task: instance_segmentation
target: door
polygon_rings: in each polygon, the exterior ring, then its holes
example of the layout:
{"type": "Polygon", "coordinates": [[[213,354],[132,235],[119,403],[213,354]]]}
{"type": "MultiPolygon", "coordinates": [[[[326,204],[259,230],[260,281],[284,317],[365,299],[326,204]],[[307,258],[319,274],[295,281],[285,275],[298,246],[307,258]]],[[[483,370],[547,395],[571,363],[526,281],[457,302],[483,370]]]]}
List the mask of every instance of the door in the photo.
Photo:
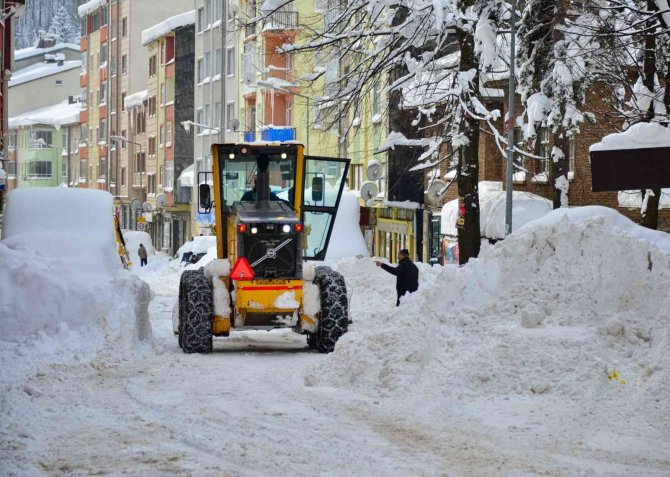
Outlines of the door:
{"type": "Polygon", "coordinates": [[[303,196],[302,219],[304,227],[303,259],[324,260],[327,250],[347,176],[350,160],[346,159],[306,156],[303,181],[303,196]]]}

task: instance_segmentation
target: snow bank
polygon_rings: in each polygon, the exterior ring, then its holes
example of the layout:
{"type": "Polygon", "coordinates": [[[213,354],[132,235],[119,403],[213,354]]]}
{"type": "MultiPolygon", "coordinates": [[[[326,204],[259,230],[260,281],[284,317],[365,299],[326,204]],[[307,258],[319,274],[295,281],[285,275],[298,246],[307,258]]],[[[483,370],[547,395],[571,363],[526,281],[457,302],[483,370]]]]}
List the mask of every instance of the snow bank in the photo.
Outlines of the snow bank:
{"type": "Polygon", "coordinates": [[[344,190],[335,221],[327,253],[327,259],[336,259],[361,255],[367,257],[371,256],[370,255],[359,225],[360,219],[360,208],[357,196],[352,192],[344,190]]]}
{"type": "Polygon", "coordinates": [[[543,219],[530,223],[498,244],[484,247],[480,257],[461,268],[420,266],[420,291],[406,297],[396,309],[393,277],[377,269],[370,259],[342,261],[335,266],[351,281],[355,292],[352,304],[353,327],[339,341],[334,353],[306,376],[306,382],[355,389],[366,394],[418,399],[436,406],[448,399],[504,399],[509,395],[529,396],[544,393],[578,408],[604,402],[616,409],[634,409],[653,423],[660,401],[667,402],[670,388],[670,296],[667,291],[670,280],[670,236],[640,228],[614,211],[598,207],[554,211],[543,219]],[[614,369],[628,384],[608,378],[614,369]]]}
{"type": "Polygon", "coordinates": [[[136,265],[140,265],[140,259],[138,254],[139,246],[142,243],[145,247],[150,258],[155,252],[152,242],[151,236],[147,232],[139,231],[133,231],[124,229],[122,232],[123,237],[126,244],[126,248],[129,253],[131,262],[136,265]]]}
{"type": "MultiPolygon", "coordinates": [[[[506,198],[506,191],[502,190],[501,182],[490,182],[482,181],[480,185],[480,229],[482,237],[493,239],[500,239],[505,237],[506,198]]],[[[549,200],[528,192],[513,191],[512,224],[514,232],[527,223],[542,217],[553,210],[553,206],[549,200]]],[[[457,236],[456,222],[458,217],[458,199],[446,202],[441,211],[441,233],[444,235],[457,236]]]]}
{"type": "Polygon", "coordinates": [[[149,28],[142,31],[141,36],[141,41],[144,46],[153,41],[164,36],[170,32],[180,27],[193,24],[195,23],[195,9],[178,15],[173,16],[149,28]]]}
{"type": "Polygon", "coordinates": [[[190,252],[196,255],[203,253],[207,253],[213,246],[216,250],[216,236],[195,236],[192,241],[187,242],[178,249],[177,254],[177,258],[181,259],[184,253],[190,252]]]}
{"type": "Polygon", "coordinates": [[[16,383],[42,366],[86,360],[106,348],[122,353],[145,349],[144,343],[152,340],[148,311],[150,291],[146,283],[124,272],[117,251],[113,219],[112,197],[108,192],[86,189],[46,188],[20,188],[10,193],[5,214],[5,237],[0,244],[0,378],[0,389],[16,383]]]}
{"type": "Polygon", "coordinates": [[[637,123],[621,133],[616,133],[605,136],[601,141],[590,146],[589,151],[599,151],[618,150],[670,147],[670,128],[665,127],[657,123],[637,123]]]}

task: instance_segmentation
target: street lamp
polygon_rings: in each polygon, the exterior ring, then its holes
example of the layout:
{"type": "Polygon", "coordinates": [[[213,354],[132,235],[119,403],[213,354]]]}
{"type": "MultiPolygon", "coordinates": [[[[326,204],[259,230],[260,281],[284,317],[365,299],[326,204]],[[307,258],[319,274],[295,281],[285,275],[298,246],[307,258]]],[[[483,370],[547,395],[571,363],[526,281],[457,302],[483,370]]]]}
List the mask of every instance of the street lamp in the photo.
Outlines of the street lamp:
{"type": "MultiPolygon", "coordinates": [[[[137,142],[131,141],[124,137],[116,135],[109,136],[114,141],[120,142],[129,143],[139,147],[140,155],[144,159],[144,154],[142,144],[137,142]]],[[[143,203],[146,199],[143,184],[143,175],[144,171],[139,171],[140,177],[140,186],[142,201],[143,203]]],[[[140,163],[139,165],[145,165],[140,163]]]]}
{"type": "Polygon", "coordinates": [[[257,86],[264,87],[273,90],[282,92],[296,96],[306,99],[306,134],[305,141],[306,153],[309,154],[309,125],[310,103],[311,98],[310,97],[293,91],[279,86],[274,85],[272,82],[261,80],[257,81],[257,86]]]}
{"type": "Polygon", "coordinates": [[[197,128],[206,129],[214,131],[218,134],[222,131],[219,128],[210,126],[205,124],[197,123],[193,121],[189,120],[186,120],[181,122],[182,127],[183,127],[186,132],[190,132],[190,130],[192,126],[197,128]]]}

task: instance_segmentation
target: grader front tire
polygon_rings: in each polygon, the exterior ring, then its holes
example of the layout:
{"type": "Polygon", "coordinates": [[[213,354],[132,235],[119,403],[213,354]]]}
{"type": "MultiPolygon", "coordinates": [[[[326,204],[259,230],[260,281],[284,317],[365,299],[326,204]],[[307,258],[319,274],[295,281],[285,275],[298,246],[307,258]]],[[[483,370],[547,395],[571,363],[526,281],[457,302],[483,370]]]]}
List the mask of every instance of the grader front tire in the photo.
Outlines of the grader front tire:
{"type": "Polygon", "coordinates": [[[195,271],[187,271],[182,274],[180,285],[180,293],[179,337],[182,348],[185,353],[211,353],[213,345],[212,322],[214,314],[213,295],[213,287],[211,281],[204,276],[202,269],[195,271]]]}
{"type": "MultiPolygon", "coordinates": [[[[324,266],[315,267],[314,283],[320,288],[321,314],[316,333],[313,340],[316,348],[320,353],[329,353],[334,351],[336,342],[348,329],[348,300],[345,280],[340,273],[324,266]]],[[[311,344],[308,337],[308,344],[311,344]]]]}

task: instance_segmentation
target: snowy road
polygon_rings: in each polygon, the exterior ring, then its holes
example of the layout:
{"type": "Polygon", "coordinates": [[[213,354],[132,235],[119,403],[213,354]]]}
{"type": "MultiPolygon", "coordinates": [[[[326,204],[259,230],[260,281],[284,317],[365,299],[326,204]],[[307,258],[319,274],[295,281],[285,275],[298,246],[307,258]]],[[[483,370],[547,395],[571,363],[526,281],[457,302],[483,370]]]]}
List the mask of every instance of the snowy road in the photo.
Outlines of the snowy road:
{"type": "MultiPolygon", "coordinates": [[[[4,422],[0,422],[0,474],[5,475],[382,476],[590,476],[670,476],[669,426],[666,372],[668,331],[662,325],[649,332],[639,327],[639,338],[623,336],[611,325],[604,334],[569,321],[576,311],[561,303],[551,287],[532,289],[533,296],[555,301],[541,328],[519,326],[519,302],[537,315],[524,296],[486,305],[479,290],[480,310],[465,307],[453,316],[437,316],[429,304],[446,291],[431,283],[472,283],[467,275],[458,280],[455,270],[422,269],[423,296],[410,297],[405,307],[394,308],[392,278],[375,268],[371,260],[343,262],[338,269],[352,280],[355,291],[352,309],[355,324],[334,354],[322,355],[307,351],[303,337],[290,333],[248,333],[216,342],[211,355],[184,355],[170,329],[172,308],[176,296],[180,270],[163,258],[153,257],[148,267],[133,272],[149,283],[154,294],[150,306],[155,348],[127,353],[105,352],[94,359],[52,364],[32,374],[27,383],[9,387],[0,401],[4,422]],[[634,386],[610,381],[602,373],[604,359],[617,363],[634,386]]],[[[637,318],[622,314],[621,322],[632,328],[637,318]]],[[[533,322],[528,310],[522,319],[533,322]]],[[[20,357],[38,351],[28,348],[20,357]]],[[[485,277],[477,285],[486,290],[485,277]]]]}

